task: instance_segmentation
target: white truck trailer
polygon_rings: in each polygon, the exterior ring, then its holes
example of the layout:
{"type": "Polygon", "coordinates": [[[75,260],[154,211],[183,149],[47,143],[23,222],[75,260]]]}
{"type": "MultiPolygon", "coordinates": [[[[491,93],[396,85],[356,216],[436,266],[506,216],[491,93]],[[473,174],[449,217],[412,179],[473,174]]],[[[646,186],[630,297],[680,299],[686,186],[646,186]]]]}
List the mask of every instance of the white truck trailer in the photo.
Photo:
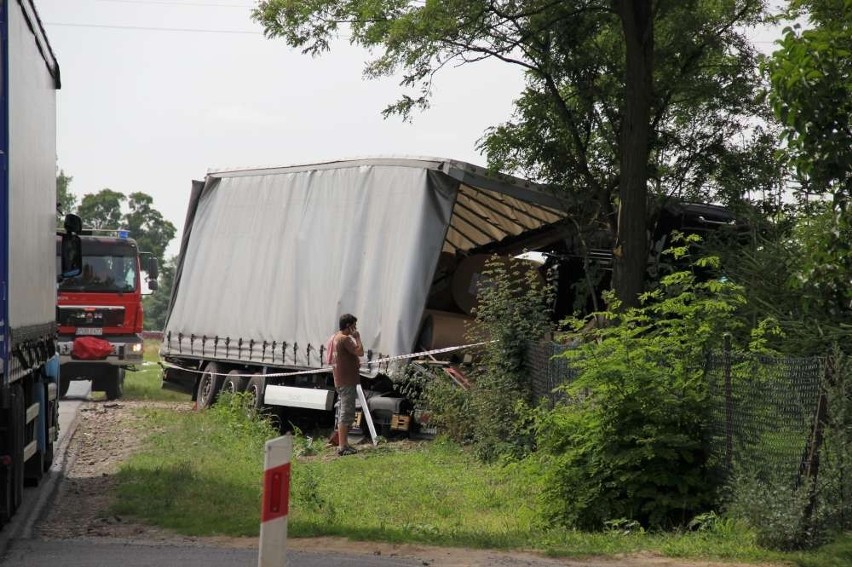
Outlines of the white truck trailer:
{"type": "MultiPolygon", "coordinates": [[[[210,406],[222,388],[237,391],[248,388],[259,404],[328,412],[333,409],[334,391],[330,373],[318,371],[324,366],[324,346],[342,313],[352,312],[358,319],[366,354],[363,375],[372,377],[386,369],[380,360],[463,341],[463,326],[475,302],[476,282],[485,259],[489,254],[514,255],[564,239],[568,231],[564,200],[543,186],[453,160],[385,158],[342,161],[291,167],[210,171],[204,180],[193,184],[161,350],[165,365],[163,386],[193,392],[200,407],[210,406]]],[[[369,406],[382,425],[401,430],[410,424],[398,395],[369,396],[369,406]]]]}
{"type": "Polygon", "coordinates": [[[58,433],[58,394],[59,360],[56,343],[56,289],[58,268],[70,276],[80,272],[80,238],[72,233],[80,230],[80,218],[69,216],[60,244],[59,260],[56,256],[56,93],[60,85],[59,69],[32,0],[0,0],[0,175],[0,345],[0,526],[8,521],[21,505],[25,481],[35,485],[50,466],[58,433]]]}

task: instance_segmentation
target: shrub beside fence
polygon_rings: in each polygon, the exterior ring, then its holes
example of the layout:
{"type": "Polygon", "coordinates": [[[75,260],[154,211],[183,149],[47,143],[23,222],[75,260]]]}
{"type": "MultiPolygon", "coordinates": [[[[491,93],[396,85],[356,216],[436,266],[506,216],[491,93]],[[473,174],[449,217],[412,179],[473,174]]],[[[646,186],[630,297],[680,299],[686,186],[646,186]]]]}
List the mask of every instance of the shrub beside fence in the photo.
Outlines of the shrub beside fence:
{"type": "MultiPolygon", "coordinates": [[[[711,403],[710,444],[708,450],[728,484],[743,473],[768,484],[779,482],[792,491],[806,490],[805,520],[819,508],[831,507],[830,512],[821,514],[821,521],[829,523],[829,530],[852,529],[852,474],[845,469],[852,463],[849,453],[852,448],[852,378],[845,360],[834,356],[801,358],[760,356],[727,352],[710,353],[703,363],[711,403]]],[[[552,406],[563,399],[558,388],[577,377],[566,358],[556,357],[570,347],[546,342],[530,345],[528,353],[529,374],[535,398],[552,406]]]]}

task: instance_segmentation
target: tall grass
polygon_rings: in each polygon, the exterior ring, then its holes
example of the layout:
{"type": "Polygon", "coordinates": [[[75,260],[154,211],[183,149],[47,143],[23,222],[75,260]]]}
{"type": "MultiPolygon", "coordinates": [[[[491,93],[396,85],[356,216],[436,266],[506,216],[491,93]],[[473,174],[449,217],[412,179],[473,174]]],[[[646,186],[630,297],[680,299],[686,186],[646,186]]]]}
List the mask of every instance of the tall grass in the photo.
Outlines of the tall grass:
{"type": "Polygon", "coordinates": [[[147,339],[144,343],[143,362],[137,371],[125,373],[125,389],[123,399],[128,400],[151,400],[174,401],[186,401],[190,399],[189,395],[161,388],[161,369],[159,365],[159,351],[160,341],[147,339]]]}

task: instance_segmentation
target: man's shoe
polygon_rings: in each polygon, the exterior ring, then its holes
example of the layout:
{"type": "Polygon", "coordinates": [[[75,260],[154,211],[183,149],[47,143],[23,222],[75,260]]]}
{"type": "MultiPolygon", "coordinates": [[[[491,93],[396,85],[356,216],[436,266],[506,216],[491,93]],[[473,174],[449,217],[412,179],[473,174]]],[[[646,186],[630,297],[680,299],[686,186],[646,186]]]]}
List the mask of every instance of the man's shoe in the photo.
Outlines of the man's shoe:
{"type": "Polygon", "coordinates": [[[355,454],[357,453],[357,450],[350,446],[347,446],[342,449],[339,449],[337,453],[338,455],[339,456],[343,456],[355,454]]]}

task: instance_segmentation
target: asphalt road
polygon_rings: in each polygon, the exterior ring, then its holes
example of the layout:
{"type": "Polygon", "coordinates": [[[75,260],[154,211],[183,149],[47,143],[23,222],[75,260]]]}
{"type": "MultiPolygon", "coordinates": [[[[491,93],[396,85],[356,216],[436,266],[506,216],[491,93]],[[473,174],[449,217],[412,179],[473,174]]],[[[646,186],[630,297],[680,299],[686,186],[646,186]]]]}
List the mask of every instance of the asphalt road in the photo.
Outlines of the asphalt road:
{"type": "MultiPolygon", "coordinates": [[[[141,544],[137,542],[93,539],[58,540],[43,540],[33,537],[35,523],[46,511],[62,480],[66,464],[68,443],[75,429],[78,410],[90,392],[90,382],[72,382],[67,398],[60,403],[60,437],[53,466],[37,488],[25,488],[22,507],[10,523],[0,529],[0,565],[12,567],[88,567],[99,566],[142,567],[162,567],[179,566],[190,567],[229,567],[258,565],[258,550],[234,549],[193,544],[184,546],[141,544]]],[[[321,567],[331,565],[342,567],[403,567],[423,565],[423,560],[406,560],[389,557],[320,553],[287,552],[279,565],[295,565],[309,567],[321,567]]]]}

